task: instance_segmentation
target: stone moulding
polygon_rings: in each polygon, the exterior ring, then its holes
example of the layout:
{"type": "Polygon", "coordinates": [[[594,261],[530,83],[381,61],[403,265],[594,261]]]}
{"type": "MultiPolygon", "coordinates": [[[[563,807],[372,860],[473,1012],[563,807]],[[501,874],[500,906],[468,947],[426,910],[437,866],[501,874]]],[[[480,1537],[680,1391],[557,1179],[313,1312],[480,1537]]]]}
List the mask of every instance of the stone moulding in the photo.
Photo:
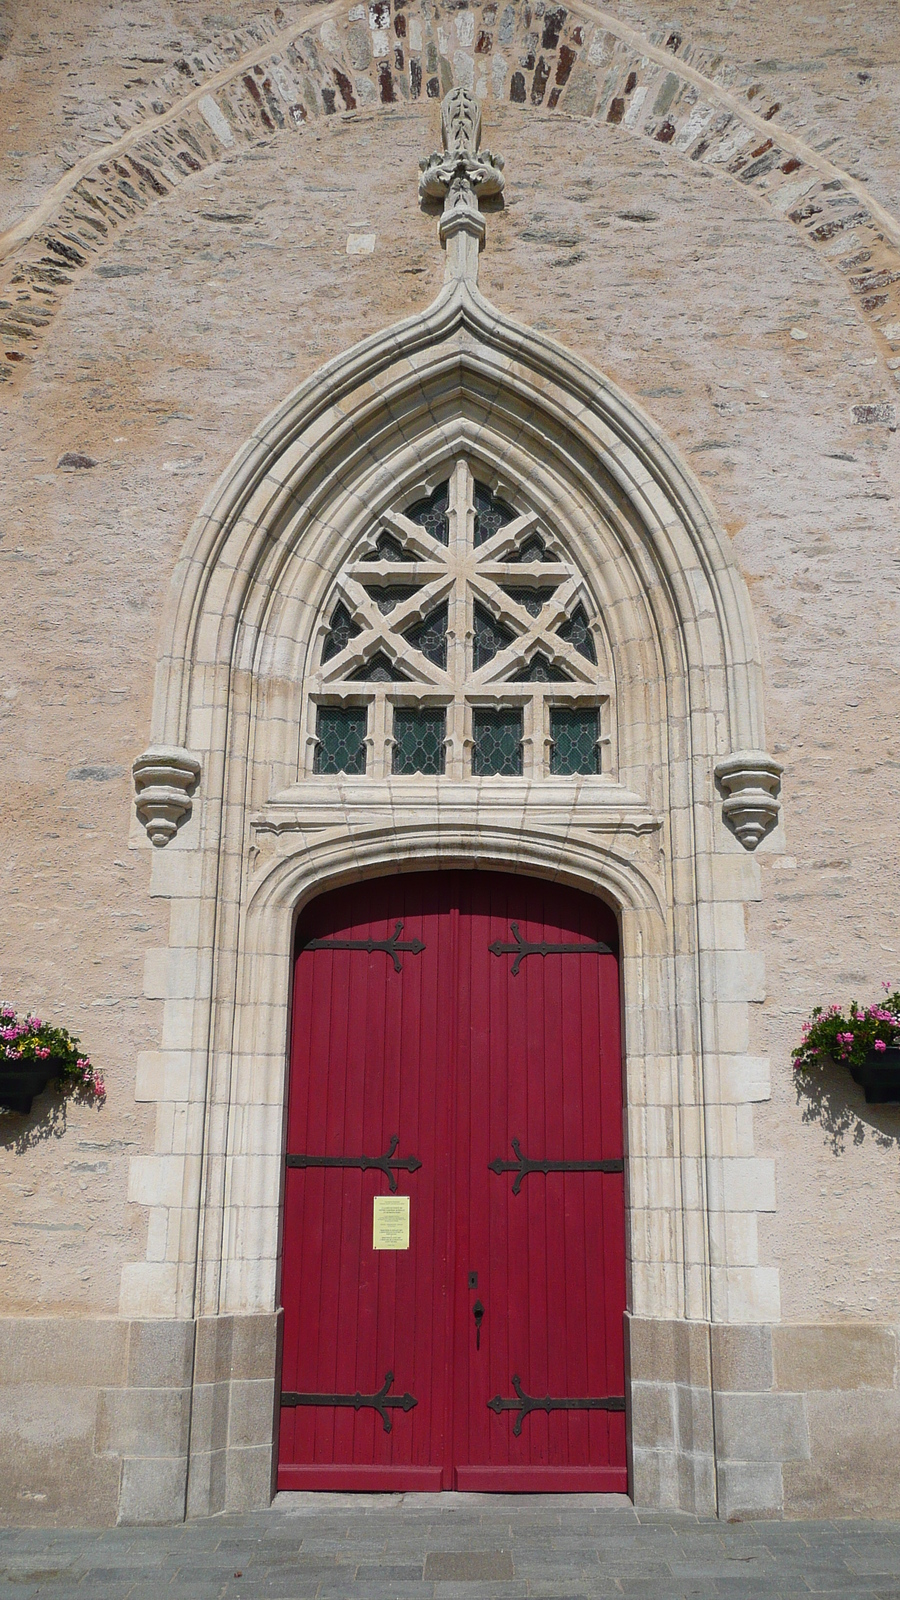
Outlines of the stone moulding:
{"type": "MultiPolygon", "coordinates": [[[[747,1057],[748,1004],[764,998],[762,958],[746,947],[743,905],[761,894],[759,864],[725,836],[710,773],[728,754],[764,750],[762,679],[750,597],[723,529],[698,480],[646,415],[602,375],[539,331],[516,324],[479,294],[475,235],[463,232],[445,240],[451,270],[435,303],[330,362],[259,426],[208,497],[172,577],[157,671],[150,750],[139,764],[139,804],[155,786],[189,806],[187,768],[173,776],[165,758],[194,749],[203,760],[204,826],[192,852],[154,851],[153,894],[172,900],[169,942],[147,963],[146,995],[165,1000],[160,1051],[149,1052],[140,1093],[160,1106],[155,1151],[132,1157],[131,1200],[152,1212],[146,1259],[123,1267],[122,1315],[160,1318],[273,1315],[277,1303],[292,927],[303,904],[329,887],[391,872],[491,866],[575,884],[607,900],[620,917],[626,1060],[632,1313],[647,1319],[771,1323],[780,1315],[778,1273],[757,1256],[755,1214],[774,1209],[774,1171],[748,1140],[733,1156],[733,1109],[768,1097],[768,1063],[747,1057]],[[304,706],[334,585],[360,539],[399,498],[429,492],[461,455],[494,493],[521,491],[560,549],[571,551],[602,625],[616,707],[608,776],[575,786],[549,778],[515,784],[363,777],[337,782],[303,775],[304,706]],[[165,1262],[153,1253],[163,1227],[173,1244],[165,1262]]],[[[671,1490],[690,1510],[715,1510],[718,1490],[708,1473],[695,1481],[684,1451],[684,1486],[671,1490]]],[[[190,1467],[188,1502],[197,1512],[222,1508],[198,1463],[190,1467]]]]}
{"type": "Polygon", "coordinates": [[[162,848],[175,834],[181,822],[191,815],[192,795],[200,777],[201,761],[181,747],[153,746],[134,761],[133,772],[136,794],[135,807],[153,845],[162,848]]]}
{"type": "Polygon", "coordinates": [[[779,795],[783,767],[762,750],[737,751],[716,765],[715,772],[718,785],[725,794],[722,807],[723,818],[745,849],[753,851],[777,823],[780,811],[779,795]]]}

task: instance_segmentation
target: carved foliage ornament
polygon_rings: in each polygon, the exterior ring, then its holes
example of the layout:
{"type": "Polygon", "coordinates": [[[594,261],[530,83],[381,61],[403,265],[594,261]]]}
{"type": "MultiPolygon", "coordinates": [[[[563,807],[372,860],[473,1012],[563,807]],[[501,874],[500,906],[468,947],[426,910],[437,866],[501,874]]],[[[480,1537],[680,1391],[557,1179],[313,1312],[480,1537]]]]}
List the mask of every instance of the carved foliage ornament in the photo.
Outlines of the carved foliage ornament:
{"type": "Polygon", "coordinates": [[[434,153],[420,163],[419,194],[422,199],[445,199],[449,196],[452,204],[475,205],[475,195],[486,197],[501,193],[504,187],[503,158],[478,148],[481,134],[481,111],[475,98],[464,88],[455,88],[445,98],[442,105],[442,123],[443,151],[434,153]]]}

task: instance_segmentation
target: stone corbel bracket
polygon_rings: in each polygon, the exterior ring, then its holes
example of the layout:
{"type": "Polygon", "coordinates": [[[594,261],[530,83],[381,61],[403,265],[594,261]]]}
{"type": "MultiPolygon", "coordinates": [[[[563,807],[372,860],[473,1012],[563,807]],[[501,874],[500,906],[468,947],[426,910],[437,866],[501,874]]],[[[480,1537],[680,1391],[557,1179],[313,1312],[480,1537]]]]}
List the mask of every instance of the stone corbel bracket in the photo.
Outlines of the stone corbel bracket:
{"type": "Polygon", "coordinates": [[[201,775],[201,762],[185,749],[177,747],[151,747],[133,762],[133,774],[136,794],[135,807],[153,845],[161,848],[174,836],[181,822],[190,816],[193,804],[192,795],[201,775]]]}
{"type": "Polygon", "coordinates": [[[779,795],[783,768],[762,750],[737,751],[716,764],[715,773],[717,783],[724,796],[722,811],[724,821],[747,850],[755,850],[764,837],[776,826],[780,811],[779,795]]]}

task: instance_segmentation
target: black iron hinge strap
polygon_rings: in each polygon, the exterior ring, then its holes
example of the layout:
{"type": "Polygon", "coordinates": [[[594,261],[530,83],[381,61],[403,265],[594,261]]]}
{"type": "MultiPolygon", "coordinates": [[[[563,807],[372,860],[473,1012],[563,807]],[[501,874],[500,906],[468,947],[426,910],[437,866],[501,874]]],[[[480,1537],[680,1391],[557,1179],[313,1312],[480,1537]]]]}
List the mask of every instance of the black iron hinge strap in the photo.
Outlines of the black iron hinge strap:
{"type": "Polygon", "coordinates": [[[286,1407],[317,1406],[322,1407],[350,1407],[357,1411],[364,1409],[373,1409],[381,1416],[384,1432],[391,1433],[392,1424],[387,1408],[401,1408],[405,1413],[417,1406],[418,1400],[408,1392],[402,1395],[392,1395],[388,1393],[393,1382],[393,1373],[389,1371],[380,1390],[373,1395],[363,1395],[358,1391],[353,1394],[330,1394],[285,1392],[281,1393],[281,1406],[286,1407]]]}
{"type": "Polygon", "coordinates": [[[498,1394],[486,1403],[498,1416],[504,1411],[514,1411],[518,1413],[512,1431],[516,1437],[521,1435],[523,1419],[535,1411],[601,1410],[621,1413],[625,1408],[625,1396],[610,1396],[575,1398],[530,1397],[524,1391],[518,1374],[514,1374],[511,1381],[518,1399],[505,1399],[498,1394]]]}
{"type": "Polygon", "coordinates": [[[397,1192],[396,1170],[403,1170],[413,1173],[422,1167],[422,1162],[414,1156],[393,1159],[400,1137],[394,1135],[385,1154],[379,1157],[357,1156],[322,1156],[288,1153],[284,1159],[288,1168],[336,1168],[369,1170],[377,1169],[383,1172],[388,1179],[391,1192],[397,1192]]]}
{"type": "Polygon", "coordinates": [[[489,1169],[498,1175],[508,1172],[517,1172],[512,1188],[512,1194],[519,1194],[523,1179],[532,1173],[579,1172],[620,1173],[624,1171],[624,1160],[618,1159],[591,1161],[531,1160],[522,1153],[519,1140],[515,1138],[510,1141],[517,1161],[504,1161],[499,1157],[489,1164],[489,1169]]]}
{"type": "Polygon", "coordinates": [[[539,955],[543,957],[554,954],[572,954],[576,955],[597,954],[616,954],[608,944],[601,942],[576,942],[556,943],[544,941],[540,942],[528,942],[522,938],[518,923],[511,922],[510,927],[515,942],[504,942],[499,939],[488,946],[491,953],[498,957],[507,954],[514,954],[515,958],[511,970],[511,976],[517,975],[522,960],[531,955],[539,955]]]}
{"type": "Polygon", "coordinates": [[[401,941],[400,936],[404,926],[403,921],[396,921],[394,934],[387,940],[368,939],[364,940],[344,939],[313,939],[306,942],[301,946],[301,950],[352,950],[370,953],[377,951],[382,951],[391,956],[396,973],[402,972],[402,967],[399,952],[407,952],[414,955],[420,954],[426,947],[422,941],[416,938],[406,941],[401,941]]]}

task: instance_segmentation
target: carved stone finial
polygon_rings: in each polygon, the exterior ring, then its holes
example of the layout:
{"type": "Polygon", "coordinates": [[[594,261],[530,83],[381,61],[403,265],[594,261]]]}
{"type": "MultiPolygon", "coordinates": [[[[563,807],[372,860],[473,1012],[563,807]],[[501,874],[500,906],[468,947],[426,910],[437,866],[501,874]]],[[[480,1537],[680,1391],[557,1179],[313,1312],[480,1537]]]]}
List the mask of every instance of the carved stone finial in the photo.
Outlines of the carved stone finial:
{"type": "Polygon", "coordinates": [[[722,808],[723,818],[745,848],[752,851],[776,825],[780,810],[778,798],[783,768],[763,751],[739,751],[718,762],[715,769],[716,779],[725,796],[722,808]]]}
{"type": "Polygon", "coordinates": [[[200,777],[201,762],[186,750],[175,747],[152,747],[133,762],[133,773],[136,792],[136,810],[154,846],[162,847],[173,837],[182,819],[190,815],[192,808],[192,793],[200,777]]]}
{"type": "Polygon", "coordinates": [[[448,276],[474,278],[477,274],[477,253],[484,241],[485,226],[478,207],[478,198],[500,194],[504,188],[503,159],[479,148],[481,129],[481,110],[473,95],[463,88],[454,88],[442,102],[442,122],[443,152],[436,152],[420,163],[419,199],[444,199],[444,208],[440,226],[440,240],[446,248],[450,240],[459,239],[452,261],[448,257],[448,276]],[[474,241],[475,251],[467,241],[474,241]]]}

